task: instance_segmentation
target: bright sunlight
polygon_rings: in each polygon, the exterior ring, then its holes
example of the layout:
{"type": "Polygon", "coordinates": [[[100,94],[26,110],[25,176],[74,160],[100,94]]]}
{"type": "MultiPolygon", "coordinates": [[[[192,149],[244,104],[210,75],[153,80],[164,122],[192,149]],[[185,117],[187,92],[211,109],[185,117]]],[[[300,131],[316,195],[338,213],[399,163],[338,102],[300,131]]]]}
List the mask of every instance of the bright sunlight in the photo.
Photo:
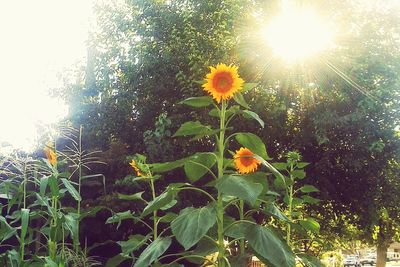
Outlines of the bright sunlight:
{"type": "Polygon", "coordinates": [[[33,147],[36,137],[37,125],[54,123],[67,114],[67,106],[58,99],[51,98],[48,91],[61,85],[60,73],[74,64],[85,59],[86,53],[86,43],[89,21],[92,10],[92,1],[71,0],[66,1],[41,0],[43,1],[1,1],[0,6],[0,30],[3,36],[0,46],[0,76],[2,81],[0,87],[0,113],[3,114],[0,135],[0,148],[7,143],[17,148],[28,150],[33,147]]]}
{"type": "Polygon", "coordinates": [[[280,14],[270,20],[265,29],[262,30],[262,35],[265,40],[272,49],[275,56],[280,58],[289,63],[305,60],[314,55],[328,48],[332,45],[333,37],[333,32],[330,26],[319,17],[317,15],[313,10],[304,8],[298,8],[290,6],[286,6],[280,14]]]}

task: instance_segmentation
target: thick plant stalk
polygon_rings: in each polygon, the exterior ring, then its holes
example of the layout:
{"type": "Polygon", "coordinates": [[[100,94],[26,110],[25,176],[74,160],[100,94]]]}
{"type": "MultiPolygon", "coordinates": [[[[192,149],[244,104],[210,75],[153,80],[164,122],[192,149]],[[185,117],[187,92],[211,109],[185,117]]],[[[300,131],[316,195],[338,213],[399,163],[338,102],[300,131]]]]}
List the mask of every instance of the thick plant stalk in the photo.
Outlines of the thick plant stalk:
{"type": "MultiPolygon", "coordinates": [[[[218,191],[217,206],[217,221],[218,243],[219,248],[218,251],[218,266],[223,267],[225,266],[225,257],[224,234],[224,229],[223,225],[224,221],[224,209],[222,199],[222,194],[218,191]]],[[[218,180],[223,176],[223,168],[224,154],[225,146],[224,148],[225,130],[225,118],[226,104],[225,100],[222,100],[222,105],[220,115],[220,133],[218,141],[218,180]]]]}
{"type": "MultiPolygon", "coordinates": [[[[79,140],[78,163],[78,191],[80,197],[81,195],[81,191],[82,171],[82,139],[83,127],[84,126],[80,125],[79,134],[79,140]]],[[[77,200],[77,212],[78,216],[77,221],[77,236],[76,240],[77,240],[76,244],[74,244],[74,248],[75,252],[78,252],[79,248],[80,238],[79,232],[80,234],[79,228],[80,230],[80,225],[81,205],[81,200],[77,200]]]]}

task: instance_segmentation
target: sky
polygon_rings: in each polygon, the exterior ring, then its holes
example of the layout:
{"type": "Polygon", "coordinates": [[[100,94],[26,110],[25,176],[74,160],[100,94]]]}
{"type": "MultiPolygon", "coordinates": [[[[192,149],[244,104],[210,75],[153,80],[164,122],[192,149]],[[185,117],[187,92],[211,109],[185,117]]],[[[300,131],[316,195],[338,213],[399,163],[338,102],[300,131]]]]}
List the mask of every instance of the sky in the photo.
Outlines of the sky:
{"type": "Polygon", "coordinates": [[[61,100],[50,98],[49,90],[61,85],[60,76],[64,70],[80,62],[84,62],[86,55],[86,43],[88,31],[92,16],[92,0],[37,0],[33,1],[27,0],[0,0],[0,32],[1,36],[0,49],[0,112],[1,116],[0,143],[7,142],[18,148],[27,149],[32,148],[35,138],[35,126],[39,123],[53,123],[67,114],[68,108],[61,100]]]}

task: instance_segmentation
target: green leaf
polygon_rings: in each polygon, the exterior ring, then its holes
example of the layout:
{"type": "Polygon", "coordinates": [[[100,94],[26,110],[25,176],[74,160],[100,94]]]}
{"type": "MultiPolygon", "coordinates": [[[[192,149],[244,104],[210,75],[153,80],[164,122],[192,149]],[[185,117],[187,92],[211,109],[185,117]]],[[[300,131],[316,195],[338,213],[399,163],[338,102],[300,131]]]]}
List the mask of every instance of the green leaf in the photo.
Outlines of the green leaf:
{"type": "Polygon", "coordinates": [[[64,178],[61,178],[61,180],[68,191],[76,201],[81,201],[81,197],[77,190],[75,188],[70,182],[70,181],[64,178]]]}
{"type": "Polygon", "coordinates": [[[193,107],[205,107],[210,105],[214,103],[213,99],[211,97],[207,96],[203,96],[199,97],[191,97],[184,100],[179,103],[184,104],[193,107]]]}
{"type": "Polygon", "coordinates": [[[260,138],[254,134],[250,133],[237,133],[235,137],[238,143],[247,148],[251,150],[251,151],[264,159],[268,160],[271,159],[268,155],[264,144],[260,138]]]}
{"type": "Polygon", "coordinates": [[[153,173],[160,173],[169,171],[183,166],[184,164],[190,157],[188,158],[186,158],[171,162],[158,163],[150,164],[149,165],[153,173]]]}
{"type": "Polygon", "coordinates": [[[216,216],[213,208],[207,207],[203,207],[197,209],[190,207],[181,211],[179,215],[171,224],[171,228],[173,233],[180,244],[187,250],[197,243],[208,231],[216,222],[216,216]]]}
{"type": "Polygon", "coordinates": [[[142,197],[142,194],[145,192],[143,191],[130,195],[120,194],[118,194],[118,199],[125,200],[131,200],[129,201],[136,200],[142,200],[144,201],[142,197]]]}
{"type": "Polygon", "coordinates": [[[310,164],[306,162],[298,162],[296,165],[296,167],[301,169],[302,168],[306,167],[306,166],[310,164]]]}
{"type": "Polygon", "coordinates": [[[106,220],[106,224],[118,223],[117,228],[118,229],[122,221],[122,220],[131,219],[135,220],[136,219],[133,215],[130,210],[126,210],[128,211],[120,212],[114,214],[106,220]]]}
{"type": "Polygon", "coordinates": [[[287,164],[285,163],[272,163],[272,164],[276,169],[281,171],[283,170],[287,170],[287,164]]]}
{"type": "Polygon", "coordinates": [[[204,153],[199,153],[195,155],[189,160],[185,162],[184,167],[184,168],[186,175],[191,182],[195,182],[196,181],[202,177],[208,172],[207,168],[209,169],[216,164],[216,157],[214,153],[206,152],[204,153]]]}
{"type": "Polygon", "coordinates": [[[315,186],[311,185],[306,185],[302,186],[299,190],[304,193],[319,192],[319,191],[315,186]]]}
{"type": "Polygon", "coordinates": [[[320,225],[315,219],[311,218],[306,218],[308,219],[302,220],[299,222],[301,226],[307,230],[312,232],[315,233],[319,233],[320,229],[320,225]]]}
{"type": "Polygon", "coordinates": [[[313,256],[302,253],[303,254],[297,254],[297,255],[300,259],[305,265],[305,266],[310,267],[325,267],[325,265],[317,258],[313,256]]]}
{"type": "Polygon", "coordinates": [[[47,187],[49,178],[48,176],[42,176],[44,177],[40,178],[40,189],[39,191],[41,196],[44,196],[46,192],[47,187]]]}
{"type": "Polygon", "coordinates": [[[250,225],[246,231],[246,238],[248,242],[251,247],[256,253],[262,261],[270,266],[279,267],[291,267],[295,266],[295,256],[288,245],[278,237],[277,233],[273,229],[258,225],[250,225]]]}
{"type": "Polygon", "coordinates": [[[320,200],[316,198],[306,195],[302,197],[302,199],[305,203],[316,204],[320,202],[320,200]]]}
{"type": "Polygon", "coordinates": [[[263,186],[261,184],[252,182],[250,179],[246,179],[245,177],[237,175],[226,175],[217,180],[216,188],[219,190],[218,191],[226,195],[233,196],[237,197],[246,201],[252,205],[255,203],[258,197],[263,190],[263,186]]]}
{"type": "Polygon", "coordinates": [[[60,196],[58,182],[57,183],[57,179],[54,175],[50,175],[52,176],[49,176],[48,182],[50,189],[50,190],[52,197],[58,197],[60,196]]]}
{"type": "Polygon", "coordinates": [[[122,241],[116,242],[121,246],[122,254],[128,256],[129,256],[130,253],[137,250],[138,249],[143,245],[144,245],[149,238],[151,236],[145,236],[141,235],[137,234],[139,235],[131,235],[127,241],[122,241]]]}
{"type": "Polygon", "coordinates": [[[106,263],[105,267],[113,267],[118,266],[126,260],[132,258],[127,256],[122,254],[117,254],[117,255],[109,259],[106,263]]]}
{"type": "Polygon", "coordinates": [[[202,124],[198,121],[194,122],[192,121],[190,121],[185,123],[175,132],[174,137],[182,136],[199,135],[207,135],[211,133],[212,131],[211,127],[210,126],[206,126],[202,124]]]}
{"type": "Polygon", "coordinates": [[[9,225],[4,217],[0,215],[0,238],[2,242],[10,238],[16,233],[16,229],[15,229],[9,225]]]}
{"type": "Polygon", "coordinates": [[[170,203],[175,199],[177,193],[177,189],[175,187],[169,186],[161,195],[157,196],[154,200],[150,201],[146,207],[144,209],[141,216],[144,217],[151,213],[164,207],[170,203]]]}
{"type": "Polygon", "coordinates": [[[265,125],[263,120],[261,119],[257,113],[247,110],[243,110],[245,111],[241,111],[243,112],[243,116],[246,118],[250,118],[255,120],[260,124],[263,129],[265,125]]]}
{"type": "MultiPolygon", "coordinates": [[[[245,238],[245,236],[247,228],[250,224],[251,223],[245,222],[236,223],[232,225],[226,230],[225,235],[232,238],[237,239],[241,239],[245,238]]],[[[233,221],[234,223],[234,220],[233,221]]]]}
{"type": "Polygon", "coordinates": [[[291,174],[291,175],[296,178],[301,179],[305,178],[306,174],[303,170],[295,170],[289,173],[291,174]]]}
{"type": "Polygon", "coordinates": [[[240,92],[238,92],[233,95],[233,98],[236,102],[237,103],[247,109],[249,109],[250,108],[246,101],[245,100],[243,96],[240,92]]]}
{"type": "Polygon", "coordinates": [[[26,235],[29,223],[29,213],[30,211],[31,210],[22,208],[21,211],[21,237],[20,235],[21,240],[24,240],[26,235]]]}
{"type": "Polygon", "coordinates": [[[75,213],[69,213],[65,215],[65,228],[69,230],[70,233],[73,240],[74,244],[79,245],[79,241],[78,239],[79,235],[78,230],[79,232],[78,225],[78,221],[79,215],[75,213]]]}
{"type": "Polygon", "coordinates": [[[281,212],[277,206],[273,203],[268,203],[265,208],[265,212],[280,220],[287,222],[290,222],[289,218],[283,213],[281,212]]]}
{"type": "Polygon", "coordinates": [[[244,87],[239,91],[242,93],[244,93],[252,89],[258,85],[258,83],[246,83],[242,86],[244,87]]]}
{"type": "Polygon", "coordinates": [[[178,215],[174,213],[170,212],[167,213],[163,216],[159,218],[159,221],[162,222],[169,223],[173,221],[178,215]]]}
{"type": "Polygon", "coordinates": [[[167,250],[170,245],[172,241],[170,237],[165,237],[167,238],[158,238],[151,243],[141,254],[136,262],[135,261],[134,267],[147,267],[149,266],[156,260],[167,250]]]}
{"type": "Polygon", "coordinates": [[[220,118],[218,117],[220,117],[220,113],[218,109],[214,108],[210,110],[208,114],[212,117],[220,118]]]}

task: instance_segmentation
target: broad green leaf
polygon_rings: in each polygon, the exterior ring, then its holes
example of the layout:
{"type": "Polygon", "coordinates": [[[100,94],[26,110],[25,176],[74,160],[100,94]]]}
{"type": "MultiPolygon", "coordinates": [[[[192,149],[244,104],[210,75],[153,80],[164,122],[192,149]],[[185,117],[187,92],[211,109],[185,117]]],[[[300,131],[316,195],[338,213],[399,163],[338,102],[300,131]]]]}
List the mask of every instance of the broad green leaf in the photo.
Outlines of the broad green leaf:
{"type": "Polygon", "coordinates": [[[130,210],[126,210],[128,211],[120,212],[114,214],[106,220],[106,224],[118,223],[117,228],[118,229],[122,221],[122,220],[131,219],[135,220],[136,219],[133,215],[130,210]]]}
{"type": "Polygon", "coordinates": [[[29,223],[29,213],[30,211],[31,210],[22,208],[21,211],[21,240],[24,240],[26,235],[29,223]]]}
{"type": "Polygon", "coordinates": [[[170,212],[167,212],[165,215],[159,218],[159,221],[162,222],[168,223],[173,221],[178,215],[174,213],[170,212]]]}
{"type": "Polygon", "coordinates": [[[283,213],[281,212],[277,206],[273,203],[268,203],[265,208],[265,212],[280,220],[287,222],[290,222],[289,218],[283,213]]]}
{"type": "Polygon", "coordinates": [[[237,256],[232,256],[228,257],[229,262],[231,267],[238,267],[249,266],[248,264],[248,260],[249,256],[247,255],[239,255],[237,256]]]}
{"type": "Polygon", "coordinates": [[[226,195],[238,197],[240,199],[242,199],[253,205],[264,188],[261,184],[252,182],[250,179],[246,179],[245,177],[237,175],[226,175],[217,180],[216,188],[219,190],[218,191],[226,195]]]}
{"type": "Polygon", "coordinates": [[[305,178],[306,174],[303,170],[295,170],[290,173],[293,177],[300,179],[301,179],[305,178]]]}
{"type": "Polygon", "coordinates": [[[79,245],[79,241],[78,239],[79,235],[78,222],[79,215],[76,213],[69,213],[65,215],[65,228],[69,230],[70,233],[74,243],[75,244],[79,245]]]}
{"type": "Polygon", "coordinates": [[[238,92],[233,95],[233,98],[236,102],[237,103],[247,109],[249,109],[250,108],[246,101],[245,100],[243,96],[240,92],[238,92]]]}
{"type": "Polygon", "coordinates": [[[77,201],[81,201],[81,197],[77,190],[75,188],[70,182],[68,179],[62,178],[61,179],[61,180],[66,188],[73,198],[77,201]]]}
{"type": "Polygon", "coordinates": [[[229,226],[228,227],[225,233],[225,235],[232,238],[239,239],[245,238],[245,236],[247,228],[250,224],[247,222],[239,222],[241,223],[236,223],[229,226]]]}
{"type": "Polygon", "coordinates": [[[106,263],[105,267],[114,267],[118,266],[126,260],[132,258],[127,256],[122,254],[117,254],[117,255],[109,259],[106,263]]]}
{"type": "Polygon", "coordinates": [[[167,250],[170,245],[172,241],[170,237],[165,237],[167,238],[158,238],[151,243],[141,254],[136,262],[135,261],[134,267],[146,267],[151,266],[151,264],[155,261],[167,250]]]}
{"type": "Polygon", "coordinates": [[[143,245],[144,245],[149,238],[151,236],[145,236],[141,235],[137,234],[139,235],[131,235],[127,241],[122,241],[116,242],[121,246],[122,254],[129,256],[130,253],[137,250],[138,249],[143,245]]]}
{"type": "Polygon", "coordinates": [[[169,171],[183,166],[184,164],[190,157],[188,158],[186,158],[171,162],[157,163],[151,164],[149,165],[153,173],[160,173],[169,171]]]}
{"type": "Polygon", "coordinates": [[[302,220],[299,222],[301,226],[307,230],[312,232],[315,233],[319,233],[320,229],[320,225],[315,219],[311,218],[306,218],[308,219],[302,220]]]}
{"type": "Polygon", "coordinates": [[[40,178],[40,189],[39,191],[41,196],[44,196],[46,192],[47,187],[49,178],[48,176],[42,176],[44,177],[40,178]]]}
{"type": "Polygon", "coordinates": [[[213,99],[211,97],[207,96],[203,96],[199,97],[191,97],[184,100],[179,103],[184,104],[193,107],[205,107],[210,105],[214,103],[213,99]]]}
{"type": "Polygon", "coordinates": [[[216,162],[216,158],[215,154],[208,152],[204,152],[206,153],[199,153],[195,155],[189,160],[185,162],[184,167],[184,168],[186,175],[191,182],[195,182],[202,177],[208,172],[207,168],[210,169],[214,166],[216,162]]]}
{"type": "Polygon", "coordinates": [[[305,265],[305,266],[310,267],[325,267],[325,265],[317,258],[313,256],[302,253],[303,254],[297,254],[297,255],[300,259],[305,265]]]}
{"type": "Polygon", "coordinates": [[[212,117],[220,118],[218,117],[220,117],[220,113],[219,110],[218,110],[215,108],[214,108],[210,110],[208,114],[212,117]]]}
{"type": "Polygon", "coordinates": [[[306,195],[302,197],[302,199],[305,203],[316,204],[320,202],[320,200],[316,198],[306,195]]]}
{"type": "Polygon", "coordinates": [[[164,207],[170,203],[175,199],[177,193],[177,189],[175,187],[169,186],[161,195],[157,196],[154,200],[150,201],[146,207],[144,209],[141,216],[144,217],[151,213],[164,207]]]}
{"type": "Polygon", "coordinates": [[[310,164],[306,162],[298,162],[296,165],[296,167],[301,169],[302,168],[306,167],[306,166],[310,164]]]}
{"type": "Polygon", "coordinates": [[[266,148],[264,144],[260,138],[254,134],[250,133],[239,133],[235,135],[235,138],[239,144],[249,149],[255,154],[256,154],[264,159],[268,160],[270,158],[267,153],[266,148]]]}
{"type": "Polygon", "coordinates": [[[59,187],[57,179],[54,175],[50,175],[52,176],[49,176],[48,183],[52,197],[58,197],[60,196],[59,191],[59,187]]]}
{"type": "Polygon", "coordinates": [[[283,171],[281,170],[286,170],[287,168],[287,164],[285,163],[281,163],[277,162],[279,163],[272,163],[273,166],[278,170],[283,171]]]}
{"type": "Polygon", "coordinates": [[[258,83],[246,83],[242,86],[244,87],[239,91],[242,93],[244,93],[252,89],[258,85],[258,83]]]}
{"type": "Polygon", "coordinates": [[[247,110],[243,110],[245,111],[241,111],[243,112],[243,116],[246,118],[250,118],[255,120],[260,124],[263,129],[265,125],[263,120],[261,119],[257,113],[247,110]]]}
{"type": "Polygon", "coordinates": [[[299,190],[304,193],[319,192],[319,191],[315,186],[311,185],[306,185],[302,186],[299,190]]]}
{"type": "Polygon", "coordinates": [[[212,133],[212,130],[210,126],[206,126],[202,124],[198,121],[194,122],[193,121],[189,121],[181,125],[181,126],[176,132],[174,135],[174,137],[184,136],[197,135],[205,135],[210,134],[211,131],[212,133]]]}
{"type": "Polygon", "coordinates": [[[246,238],[249,244],[262,261],[272,267],[291,267],[295,266],[295,256],[288,245],[278,237],[277,233],[273,229],[259,225],[249,225],[246,231],[246,238]]]}
{"type": "Polygon", "coordinates": [[[164,206],[159,209],[161,210],[167,210],[176,205],[178,201],[175,199],[174,198],[171,202],[164,206]]]}
{"type": "Polygon", "coordinates": [[[215,223],[216,219],[215,213],[213,209],[209,207],[195,208],[189,207],[181,211],[179,215],[171,224],[171,228],[173,233],[180,244],[187,250],[197,243],[208,231],[215,223]]]}
{"type": "Polygon", "coordinates": [[[142,200],[144,201],[142,197],[142,194],[145,192],[143,191],[130,195],[120,194],[118,194],[118,198],[122,200],[142,200]]]}
{"type": "Polygon", "coordinates": [[[267,174],[264,172],[255,172],[249,174],[243,175],[244,178],[249,180],[255,183],[258,183],[262,185],[263,187],[263,189],[262,194],[266,193],[269,189],[269,184],[267,174]]]}

